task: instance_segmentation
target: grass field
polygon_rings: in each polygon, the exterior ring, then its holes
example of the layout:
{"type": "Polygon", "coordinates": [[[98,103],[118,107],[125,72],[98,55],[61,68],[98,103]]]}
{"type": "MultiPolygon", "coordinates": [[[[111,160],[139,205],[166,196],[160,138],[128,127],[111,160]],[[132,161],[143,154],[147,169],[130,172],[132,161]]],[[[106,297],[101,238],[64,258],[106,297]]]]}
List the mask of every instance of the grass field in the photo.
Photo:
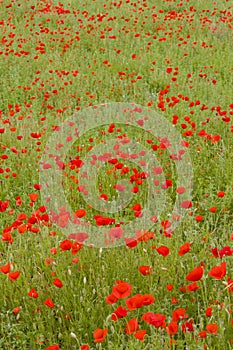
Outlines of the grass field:
{"type": "Polygon", "coordinates": [[[233,349],[233,184],[232,170],[233,158],[233,1],[167,0],[68,1],[8,0],[0,2],[1,18],[0,75],[0,219],[1,229],[0,252],[0,349],[37,350],[107,349],[111,350],[204,349],[233,349]]]}

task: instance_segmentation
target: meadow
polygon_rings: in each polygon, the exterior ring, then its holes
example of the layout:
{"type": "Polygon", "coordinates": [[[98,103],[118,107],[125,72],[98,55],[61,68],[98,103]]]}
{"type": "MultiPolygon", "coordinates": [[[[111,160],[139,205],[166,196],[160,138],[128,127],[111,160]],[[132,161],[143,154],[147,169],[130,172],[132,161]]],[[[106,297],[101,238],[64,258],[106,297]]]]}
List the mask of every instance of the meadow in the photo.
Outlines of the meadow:
{"type": "Polygon", "coordinates": [[[0,251],[0,349],[5,350],[95,350],[220,349],[233,349],[233,174],[233,5],[231,0],[121,0],[111,1],[95,0],[85,1],[7,0],[1,2],[0,91],[0,222],[1,228],[0,251]]]}

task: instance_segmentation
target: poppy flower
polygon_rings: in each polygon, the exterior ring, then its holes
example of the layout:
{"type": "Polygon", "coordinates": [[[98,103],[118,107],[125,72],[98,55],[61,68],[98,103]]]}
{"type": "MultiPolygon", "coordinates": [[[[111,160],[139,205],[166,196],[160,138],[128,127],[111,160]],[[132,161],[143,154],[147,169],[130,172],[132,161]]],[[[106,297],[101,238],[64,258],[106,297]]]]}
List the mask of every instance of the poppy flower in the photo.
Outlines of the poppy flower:
{"type": "Polygon", "coordinates": [[[136,203],[133,207],[132,209],[135,211],[137,211],[137,212],[142,210],[142,208],[140,204],[138,203],[136,203]]]}
{"type": "Polygon", "coordinates": [[[174,310],[172,314],[172,321],[178,321],[182,319],[188,318],[188,315],[186,313],[186,309],[182,308],[177,308],[179,309],[174,310]]]}
{"type": "Polygon", "coordinates": [[[90,350],[90,349],[89,345],[85,344],[84,344],[80,346],[80,350],[90,350]]]}
{"type": "Polygon", "coordinates": [[[8,202],[4,202],[0,201],[0,212],[5,212],[8,207],[8,202]]]}
{"type": "Polygon", "coordinates": [[[61,288],[63,285],[62,281],[60,279],[56,278],[53,282],[53,283],[56,287],[61,288]]]}
{"type": "Polygon", "coordinates": [[[195,268],[186,276],[186,280],[194,282],[200,280],[203,276],[204,271],[203,266],[200,266],[195,268]]]}
{"type": "Polygon", "coordinates": [[[192,332],[194,331],[193,322],[195,321],[191,320],[189,321],[185,321],[182,325],[182,332],[184,333],[188,332],[186,331],[192,332]]]}
{"type": "Polygon", "coordinates": [[[121,306],[119,306],[112,314],[111,319],[114,321],[119,320],[117,319],[122,318],[126,316],[128,312],[129,311],[121,306]]]}
{"type": "Polygon", "coordinates": [[[112,295],[119,299],[121,298],[125,298],[129,296],[132,290],[132,285],[129,284],[129,283],[122,281],[117,281],[117,283],[112,289],[112,295]]]}
{"type": "Polygon", "coordinates": [[[99,226],[111,225],[115,223],[115,220],[110,218],[104,217],[100,216],[102,215],[98,215],[94,217],[95,221],[96,221],[96,225],[99,226]]]}
{"type": "Polygon", "coordinates": [[[206,331],[211,334],[217,335],[218,325],[216,324],[208,324],[206,327],[206,331]]]}
{"type": "Polygon", "coordinates": [[[152,268],[149,266],[140,266],[138,269],[139,272],[143,275],[151,275],[152,273],[152,268]]]}
{"type": "Polygon", "coordinates": [[[16,307],[12,310],[14,314],[18,314],[20,312],[21,308],[20,307],[16,307]]]}
{"type": "Polygon", "coordinates": [[[207,308],[205,311],[207,317],[211,317],[212,315],[212,308],[207,308]]]}
{"type": "Polygon", "coordinates": [[[8,274],[10,271],[10,266],[11,266],[9,262],[8,264],[1,266],[0,271],[5,274],[8,274]]]}
{"type": "Polygon", "coordinates": [[[206,331],[202,331],[200,332],[199,333],[199,337],[203,339],[206,338],[207,334],[206,331]]]}
{"type": "Polygon", "coordinates": [[[130,298],[126,300],[126,304],[129,310],[133,310],[137,308],[141,308],[143,305],[143,296],[141,294],[137,294],[135,295],[130,298]]]}
{"type": "Polygon", "coordinates": [[[134,337],[139,340],[141,341],[144,340],[146,334],[146,330],[138,330],[140,331],[136,331],[134,334],[134,337]]]}
{"type": "Polygon", "coordinates": [[[81,218],[85,216],[86,214],[86,210],[84,209],[79,209],[76,211],[75,212],[76,217],[81,218]]]}
{"type": "Polygon", "coordinates": [[[66,239],[67,240],[62,241],[60,244],[60,249],[63,251],[70,250],[72,247],[72,243],[71,241],[66,239]]]}
{"type": "Polygon", "coordinates": [[[156,248],[157,252],[164,257],[167,257],[165,256],[169,255],[170,251],[168,247],[164,246],[159,246],[161,247],[156,248]]]}
{"type": "Polygon", "coordinates": [[[44,350],[59,350],[60,349],[59,345],[52,345],[48,347],[44,350]]]}
{"type": "Polygon", "coordinates": [[[209,271],[208,275],[218,280],[221,280],[226,274],[226,262],[223,262],[219,265],[221,266],[216,266],[212,268],[210,272],[209,271]]]}
{"type": "Polygon", "coordinates": [[[186,286],[188,292],[196,291],[196,290],[200,289],[200,286],[197,285],[196,282],[194,282],[186,286]]]}
{"type": "Polygon", "coordinates": [[[154,304],[155,300],[154,296],[153,296],[150,294],[144,294],[142,297],[143,306],[145,306],[149,305],[154,304]]]}
{"type": "Polygon", "coordinates": [[[186,209],[188,209],[192,207],[192,202],[190,200],[186,200],[181,203],[181,208],[186,209]]]}
{"type": "Polygon", "coordinates": [[[138,322],[137,318],[132,318],[134,319],[129,320],[126,325],[126,334],[131,334],[135,333],[138,328],[139,328],[138,323],[138,322]]]}
{"type": "Polygon", "coordinates": [[[143,320],[147,323],[154,326],[154,327],[159,328],[164,328],[166,327],[166,323],[165,322],[166,316],[162,314],[155,314],[152,312],[147,312],[142,316],[142,320],[143,320]]]}
{"type": "Polygon", "coordinates": [[[176,191],[178,194],[182,194],[186,192],[186,189],[183,187],[178,187],[176,191]]]}
{"type": "Polygon", "coordinates": [[[53,302],[50,298],[48,298],[44,301],[44,305],[49,306],[47,307],[53,308],[55,306],[53,302]]]}
{"type": "Polygon", "coordinates": [[[126,247],[132,248],[136,247],[138,243],[136,239],[134,238],[124,238],[125,244],[128,246],[126,247]]]}
{"type": "Polygon", "coordinates": [[[142,234],[141,230],[140,232],[139,230],[136,235],[138,238],[136,239],[140,242],[148,242],[146,241],[150,240],[154,238],[154,232],[148,231],[150,232],[146,232],[142,234]]]}
{"type": "Polygon", "coordinates": [[[167,334],[171,335],[175,335],[178,331],[179,326],[178,325],[176,321],[174,321],[170,322],[167,326],[167,334]]]}
{"type": "Polygon", "coordinates": [[[190,251],[191,247],[191,244],[190,243],[186,243],[179,248],[179,253],[178,251],[179,256],[183,256],[190,251]]]}
{"type": "Polygon", "coordinates": [[[201,215],[197,215],[195,218],[197,222],[200,222],[204,220],[204,217],[201,215]]]}
{"type": "Polygon", "coordinates": [[[218,197],[221,198],[225,196],[225,192],[223,191],[219,191],[217,194],[218,197]]]}
{"type": "Polygon", "coordinates": [[[215,213],[217,209],[215,206],[210,208],[209,207],[209,211],[213,213],[215,213]]]}
{"type": "Polygon", "coordinates": [[[18,270],[14,272],[9,272],[8,274],[8,278],[13,281],[17,280],[19,278],[20,274],[20,273],[18,270]]]}
{"type": "Polygon", "coordinates": [[[29,199],[30,197],[31,202],[35,202],[37,200],[38,196],[38,194],[37,194],[31,193],[33,194],[29,194],[29,199]]]}
{"type": "Polygon", "coordinates": [[[95,343],[99,343],[103,342],[108,332],[108,329],[106,328],[104,329],[97,329],[93,332],[94,340],[95,343]]]}
{"type": "Polygon", "coordinates": [[[168,284],[166,287],[168,291],[170,291],[174,288],[173,284],[168,284]]]}
{"type": "Polygon", "coordinates": [[[29,296],[33,298],[38,298],[38,293],[35,289],[31,289],[28,293],[28,297],[29,296]]]}
{"type": "Polygon", "coordinates": [[[109,304],[113,304],[117,302],[118,298],[112,294],[111,294],[107,296],[106,299],[106,303],[109,304]]]}

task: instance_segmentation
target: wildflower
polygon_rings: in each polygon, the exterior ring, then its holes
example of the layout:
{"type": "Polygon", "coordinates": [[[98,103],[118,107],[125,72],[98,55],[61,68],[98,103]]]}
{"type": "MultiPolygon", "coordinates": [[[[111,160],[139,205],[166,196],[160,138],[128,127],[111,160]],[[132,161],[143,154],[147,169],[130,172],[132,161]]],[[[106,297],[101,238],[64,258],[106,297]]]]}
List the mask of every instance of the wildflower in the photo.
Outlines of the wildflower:
{"type": "Polygon", "coordinates": [[[214,266],[208,274],[210,276],[218,280],[221,280],[226,274],[226,262],[223,262],[219,265],[221,266],[214,266]]]}
{"type": "Polygon", "coordinates": [[[129,334],[135,333],[139,326],[138,327],[138,322],[137,318],[132,318],[134,319],[129,320],[126,325],[126,333],[129,334]]]}
{"type": "Polygon", "coordinates": [[[195,268],[190,272],[189,273],[186,277],[186,280],[195,282],[196,281],[200,280],[203,276],[204,271],[203,266],[199,265],[201,266],[195,268]]]}
{"type": "Polygon", "coordinates": [[[112,292],[113,296],[114,296],[119,299],[121,298],[125,298],[129,296],[132,290],[132,285],[129,284],[129,283],[122,281],[117,281],[116,285],[114,287],[113,285],[112,292]]]}
{"type": "Polygon", "coordinates": [[[106,328],[104,329],[97,329],[93,332],[94,340],[95,343],[99,343],[103,342],[108,332],[108,329],[106,328]]]}

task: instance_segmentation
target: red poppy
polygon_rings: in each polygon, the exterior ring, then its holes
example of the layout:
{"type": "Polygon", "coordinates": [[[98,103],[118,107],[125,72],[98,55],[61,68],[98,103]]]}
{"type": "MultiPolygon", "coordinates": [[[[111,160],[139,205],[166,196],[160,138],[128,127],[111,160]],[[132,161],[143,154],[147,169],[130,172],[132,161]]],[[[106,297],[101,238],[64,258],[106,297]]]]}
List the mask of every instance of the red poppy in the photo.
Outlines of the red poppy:
{"type": "Polygon", "coordinates": [[[138,269],[139,272],[143,275],[151,275],[152,273],[152,268],[149,266],[140,266],[138,269]]]}
{"type": "Polygon", "coordinates": [[[21,308],[20,307],[16,307],[12,310],[14,314],[18,314],[20,312],[21,308]]]}
{"type": "Polygon", "coordinates": [[[32,202],[35,202],[37,200],[38,196],[38,194],[31,193],[33,194],[29,194],[29,197],[32,202]]]}
{"type": "Polygon", "coordinates": [[[90,350],[90,349],[89,345],[85,344],[84,344],[80,346],[80,350],[90,350]]]}
{"type": "Polygon", "coordinates": [[[52,345],[48,347],[44,350],[59,350],[60,349],[59,345],[52,345]]]}
{"type": "Polygon", "coordinates": [[[0,271],[5,274],[8,274],[10,272],[10,268],[11,266],[9,262],[8,264],[1,266],[0,271]]]}
{"type": "Polygon", "coordinates": [[[182,332],[186,333],[187,331],[192,332],[194,331],[193,322],[195,321],[191,320],[189,321],[185,321],[182,325],[182,332]]]}
{"type": "Polygon", "coordinates": [[[209,271],[208,275],[218,280],[221,280],[226,274],[226,262],[223,262],[219,265],[221,266],[216,266],[212,268],[210,272],[209,271]]]}
{"type": "Polygon", "coordinates": [[[56,287],[60,288],[63,287],[63,284],[61,280],[57,278],[55,279],[54,279],[53,283],[56,287]]]}
{"type": "Polygon", "coordinates": [[[44,301],[44,305],[49,306],[47,307],[53,308],[55,306],[53,302],[50,298],[48,298],[44,301]]]}
{"type": "Polygon", "coordinates": [[[173,284],[168,284],[166,287],[168,291],[170,291],[174,288],[173,284]]]}
{"type": "Polygon", "coordinates": [[[65,240],[60,243],[60,249],[64,251],[69,250],[72,248],[72,243],[71,241],[66,239],[67,240],[65,240]]]}
{"type": "Polygon", "coordinates": [[[196,291],[197,290],[201,288],[196,284],[196,282],[195,282],[193,283],[192,283],[186,286],[188,292],[196,291]]]}
{"type": "Polygon", "coordinates": [[[133,248],[137,246],[138,243],[136,239],[134,238],[124,238],[125,243],[129,248],[133,248]]]}
{"type": "Polygon", "coordinates": [[[114,321],[119,320],[117,319],[122,318],[126,316],[128,312],[129,311],[121,306],[119,306],[112,314],[111,319],[114,321]]]}
{"type": "Polygon", "coordinates": [[[186,189],[184,187],[181,187],[177,188],[176,192],[179,194],[182,194],[186,192],[186,189]]]}
{"type": "Polygon", "coordinates": [[[192,207],[192,202],[190,200],[186,200],[181,203],[181,208],[186,209],[188,209],[192,207]]]}
{"type": "Polygon", "coordinates": [[[205,312],[207,317],[211,317],[212,315],[212,308],[207,308],[205,312]]]}
{"type": "Polygon", "coordinates": [[[213,213],[215,213],[217,209],[215,206],[210,208],[209,207],[209,211],[213,213]]]}
{"type": "Polygon", "coordinates": [[[104,329],[97,329],[93,332],[94,340],[95,343],[99,343],[103,342],[108,332],[108,329],[106,328],[104,329]]]}
{"type": "Polygon", "coordinates": [[[135,333],[138,328],[139,328],[138,323],[138,322],[137,318],[132,318],[134,319],[129,320],[126,325],[126,334],[131,334],[135,333]]]}
{"type": "Polygon", "coordinates": [[[217,196],[221,198],[225,196],[225,192],[223,191],[219,191],[217,194],[217,196]]]}
{"type": "Polygon", "coordinates": [[[146,232],[142,234],[142,232],[140,231],[138,232],[137,233],[137,238],[138,236],[137,240],[140,242],[148,242],[146,241],[150,240],[154,238],[154,232],[146,232]]]}
{"type": "Polygon", "coordinates": [[[8,207],[8,202],[4,202],[0,201],[0,212],[5,212],[8,207]]]}
{"type": "Polygon", "coordinates": [[[40,190],[42,187],[42,185],[38,184],[34,184],[34,188],[37,190],[40,190]]]}
{"type": "Polygon", "coordinates": [[[203,331],[199,332],[199,337],[203,339],[204,337],[205,339],[207,335],[206,331],[203,331]]]}
{"type": "Polygon", "coordinates": [[[188,314],[187,316],[186,311],[184,308],[179,308],[175,310],[174,310],[172,314],[172,321],[178,321],[182,319],[188,318],[188,314]]]}
{"type": "Polygon", "coordinates": [[[107,296],[106,299],[107,304],[113,304],[117,302],[118,298],[112,294],[111,294],[107,296]]]}
{"type": "Polygon", "coordinates": [[[206,327],[206,331],[211,334],[217,335],[218,325],[216,324],[208,324],[206,327]]]}
{"type": "Polygon", "coordinates": [[[28,293],[28,297],[29,296],[33,298],[38,298],[38,293],[35,289],[31,289],[28,293]]]}
{"type": "Polygon", "coordinates": [[[142,316],[142,320],[143,320],[149,324],[155,326],[157,328],[164,328],[166,327],[166,323],[165,322],[166,316],[162,314],[155,314],[152,312],[147,312],[142,316]]]}
{"type": "Polygon", "coordinates": [[[129,296],[132,290],[132,285],[129,284],[129,283],[122,281],[117,281],[116,285],[114,287],[113,285],[112,292],[113,296],[114,296],[119,299],[121,298],[125,298],[129,296]]]}
{"type": "Polygon", "coordinates": [[[86,214],[86,210],[82,209],[77,209],[79,210],[75,211],[75,215],[79,218],[81,218],[85,216],[86,214]]]}
{"type": "Polygon", "coordinates": [[[126,300],[126,304],[129,310],[133,310],[137,308],[141,308],[143,305],[143,296],[141,294],[137,294],[135,295],[130,298],[126,300]]]}
{"type": "Polygon", "coordinates": [[[140,331],[136,331],[134,334],[134,337],[139,340],[144,340],[146,334],[146,330],[138,330],[140,331]]]}
{"type": "Polygon", "coordinates": [[[143,297],[142,298],[143,306],[145,306],[149,305],[154,304],[155,300],[154,296],[153,296],[150,294],[145,294],[141,296],[143,297]]]}
{"type": "Polygon", "coordinates": [[[186,280],[195,282],[196,281],[200,280],[203,276],[204,271],[203,266],[200,266],[195,268],[186,276],[186,280]]]}
{"type": "Polygon", "coordinates": [[[96,215],[94,218],[96,222],[96,225],[99,226],[111,225],[115,223],[115,220],[110,218],[104,217],[100,215],[96,215]]]}
{"type": "Polygon", "coordinates": [[[195,216],[197,217],[195,218],[197,222],[200,222],[204,220],[204,217],[201,215],[197,215],[199,216],[195,216]]]}
{"type": "Polygon", "coordinates": [[[156,247],[157,252],[164,257],[166,257],[170,252],[169,248],[165,246],[161,246],[157,248],[156,247]]]}
{"type": "Polygon", "coordinates": [[[132,209],[135,211],[141,211],[142,209],[141,205],[138,203],[136,203],[133,207],[132,209]]]}
{"type": "Polygon", "coordinates": [[[175,335],[178,331],[179,326],[178,325],[176,321],[174,321],[170,322],[167,326],[167,333],[170,335],[175,335]]]}
{"type": "Polygon", "coordinates": [[[20,274],[20,273],[18,270],[14,272],[9,272],[8,274],[8,278],[13,281],[17,280],[19,278],[20,274]]]}
{"type": "Polygon", "coordinates": [[[186,243],[179,248],[179,253],[178,251],[179,256],[183,256],[190,251],[191,247],[191,244],[190,243],[186,243]]]}

